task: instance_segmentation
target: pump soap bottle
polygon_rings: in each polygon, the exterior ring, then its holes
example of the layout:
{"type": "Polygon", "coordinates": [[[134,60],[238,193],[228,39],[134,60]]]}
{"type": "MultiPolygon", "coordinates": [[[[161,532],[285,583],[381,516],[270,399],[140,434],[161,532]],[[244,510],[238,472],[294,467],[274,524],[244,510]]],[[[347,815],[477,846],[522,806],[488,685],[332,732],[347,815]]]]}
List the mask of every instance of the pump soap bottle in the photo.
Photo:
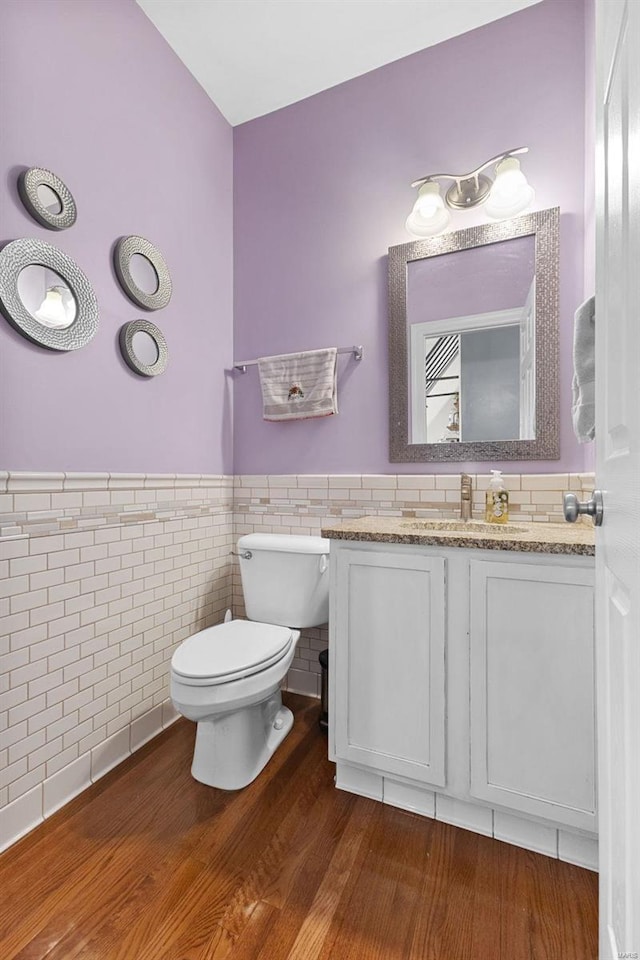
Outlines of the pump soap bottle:
{"type": "Polygon", "coordinates": [[[509,495],[504,483],[501,471],[497,470],[491,470],[492,476],[486,494],[486,501],[485,520],[489,523],[507,523],[509,514],[509,495]]]}

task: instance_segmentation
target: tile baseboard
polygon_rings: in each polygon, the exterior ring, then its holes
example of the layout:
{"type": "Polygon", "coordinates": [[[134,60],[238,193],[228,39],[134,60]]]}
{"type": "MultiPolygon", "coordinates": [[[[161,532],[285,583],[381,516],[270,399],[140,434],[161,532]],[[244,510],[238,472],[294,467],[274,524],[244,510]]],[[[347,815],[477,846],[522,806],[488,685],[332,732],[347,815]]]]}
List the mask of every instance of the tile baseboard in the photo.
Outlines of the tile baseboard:
{"type": "Polygon", "coordinates": [[[511,813],[436,792],[420,785],[405,783],[347,762],[338,760],[336,764],[336,788],[366,797],[476,833],[596,872],[598,871],[598,837],[573,832],[511,813]]]}
{"type": "Polygon", "coordinates": [[[34,788],[0,810],[0,852],[4,851],[26,835],[102,777],[112,770],[178,719],[170,700],[166,700],[138,718],[96,747],[76,759],[39,784],[34,788]]]}

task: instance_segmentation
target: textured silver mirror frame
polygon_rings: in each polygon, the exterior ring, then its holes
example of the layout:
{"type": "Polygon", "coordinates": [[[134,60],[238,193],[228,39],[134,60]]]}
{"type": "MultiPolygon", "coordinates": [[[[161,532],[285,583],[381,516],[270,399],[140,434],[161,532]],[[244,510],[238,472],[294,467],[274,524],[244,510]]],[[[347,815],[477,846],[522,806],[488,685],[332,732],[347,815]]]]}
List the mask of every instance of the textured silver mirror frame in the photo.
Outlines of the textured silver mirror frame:
{"type": "Polygon", "coordinates": [[[83,347],[93,338],[98,328],[99,316],[97,300],[90,282],[75,262],[66,254],[51,244],[35,239],[20,239],[8,243],[0,252],[0,308],[7,319],[19,332],[34,343],[52,350],[69,351],[83,347]],[[39,323],[24,306],[18,291],[18,275],[28,265],[41,265],[56,271],[67,283],[76,299],[76,316],[71,326],[61,329],[49,328],[39,323]]]}
{"type": "Polygon", "coordinates": [[[389,462],[553,460],[560,457],[559,434],[559,208],[556,207],[505,221],[466,229],[389,248],[388,266],[389,302],[389,462]],[[413,261],[529,235],[535,236],[536,301],[536,438],[531,440],[414,444],[409,443],[408,393],[409,385],[407,331],[407,264],[413,261]]]}
{"type": "Polygon", "coordinates": [[[73,196],[63,181],[52,172],[43,168],[33,167],[22,173],[18,179],[18,191],[23,204],[31,216],[40,224],[50,229],[57,230],[67,229],[73,225],[77,218],[77,208],[73,196]],[[40,184],[45,184],[53,190],[59,198],[62,208],[60,212],[56,214],[47,210],[40,200],[37,189],[40,184]]]}
{"type": "Polygon", "coordinates": [[[172,284],[170,274],[166,263],[160,251],[149,241],[144,238],[134,235],[121,238],[117,243],[114,252],[114,266],[121,286],[130,299],[139,306],[151,311],[163,308],[170,302],[172,291],[172,284]],[[158,279],[158,289],[152,294],[147,294],[137,286],[130,272],[130,260],[135,253],[140,254],[150,261],[156,272],[158,279]]]}
{"type": "Polygon", "coordinates": [[[124,360],[133,371],[145,377],[152,377],[163,373],[168,363],[168,348],[164,335],[156,325],[149,321],[140,319],[128,323],[121,327],[119,335],[120,347],[124,360]],[[151,336],[155,343],[158,351],[158,358],[154,364],[148,365],[141,362],[136,356],[133,349],[133,338],[136,332],[144,332],[151,336]]]}

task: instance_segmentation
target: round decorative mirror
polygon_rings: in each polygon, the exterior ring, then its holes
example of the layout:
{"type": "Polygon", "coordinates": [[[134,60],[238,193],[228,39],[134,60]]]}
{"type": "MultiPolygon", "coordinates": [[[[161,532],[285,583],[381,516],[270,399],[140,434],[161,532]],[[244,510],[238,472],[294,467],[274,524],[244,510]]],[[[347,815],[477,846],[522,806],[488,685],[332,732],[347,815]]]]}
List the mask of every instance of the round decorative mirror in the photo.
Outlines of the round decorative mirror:
{"type": "Polygon", "coordinates": [[[138,236],[130,236],[119,239],[114,252],[114,264],[117,276],[125,292],[137,305],[149,310],[161,309],[169,303],[172,291],[171,279],[167,265],[161,253],[150,241],[138,236]]]}
{"type": "Polygon", "coordinates": [[[49,170],[33,167],[21,174],[18,181],[18,188],[21,199],[29,214],[40,224],[50,229],[59,230],[67,229],[75,223],[77,216],[77,209],[73,196],[62,180],[49,170]]]}
{"type": "Polygon", "coordinates": [[[96,297],[88,279],[75,262],[62,251],[44,241],[29,239],[12,241],[0,251],[0,310],[14,327],[26,337],[37,344],[53,350],[68,351],[81,348],[91,340],[97,331],[99,315],[96,297]]]}
{"type": "Polygon", "coordinates": [[[122,355],[126,362],[133,371],[143,376],[152,377],[163,373],[168,363],[168,348],[164,336],[157,326],[149,321],[140,319],[126,324],[121,328],[119,337],[122,355]]]}

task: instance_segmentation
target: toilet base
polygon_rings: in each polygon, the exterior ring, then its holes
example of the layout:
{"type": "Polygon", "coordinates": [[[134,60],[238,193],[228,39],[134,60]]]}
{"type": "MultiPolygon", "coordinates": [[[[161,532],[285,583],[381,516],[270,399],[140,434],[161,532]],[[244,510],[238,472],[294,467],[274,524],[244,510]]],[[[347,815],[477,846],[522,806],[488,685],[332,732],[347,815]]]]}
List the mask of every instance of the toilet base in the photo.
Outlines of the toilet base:
{"type": "Polygon", "coordinates": [[[229,713],[224,713],[198,722],[194,754],[191,771],[193,778],[206,785],[226,790],[238,790],[248,785],[257,777],[293,726],[293,713],[283,705],[279,688],[265,700],[229,713]]]}

